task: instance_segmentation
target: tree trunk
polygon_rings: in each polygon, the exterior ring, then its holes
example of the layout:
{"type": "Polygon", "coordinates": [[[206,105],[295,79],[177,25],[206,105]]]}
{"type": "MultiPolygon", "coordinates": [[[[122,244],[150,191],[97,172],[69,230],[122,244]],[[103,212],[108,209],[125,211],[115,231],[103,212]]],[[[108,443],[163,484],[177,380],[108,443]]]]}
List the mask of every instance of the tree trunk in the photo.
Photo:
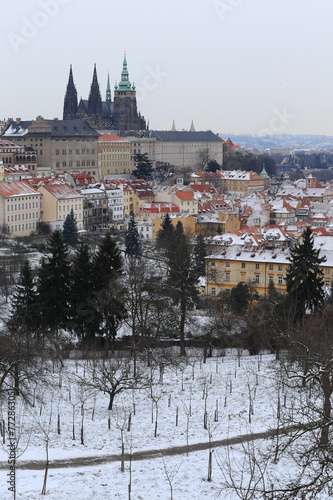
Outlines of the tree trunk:
{"type": "Polygon", "coordinates": [[[329,442],[329,424],[331,420],[331,403],[330,399],[332,392],[332,388],[330,382],[330,376],[328,372],[323,372],[321,379],[321,384],[324,395],[323,414],[323,419],[321,431],[320,442],[320,447],[327,449],[329,442]]]}
{"type": "Polygon", "coordinates": [[[112,410],[114,398],[116,396],[112,393],[110,393],[109,396],[110,400],[109,398],[109,403],[108,410],[112,410]]]}
{"type": "Polygon", "coordinates": [[[182,356],[186,356],[185,339],[185,328],[186,308],[186,300],[184,296],[182,296],[181,299],[181,308],[180,329],[180,355],[182,356]]]}

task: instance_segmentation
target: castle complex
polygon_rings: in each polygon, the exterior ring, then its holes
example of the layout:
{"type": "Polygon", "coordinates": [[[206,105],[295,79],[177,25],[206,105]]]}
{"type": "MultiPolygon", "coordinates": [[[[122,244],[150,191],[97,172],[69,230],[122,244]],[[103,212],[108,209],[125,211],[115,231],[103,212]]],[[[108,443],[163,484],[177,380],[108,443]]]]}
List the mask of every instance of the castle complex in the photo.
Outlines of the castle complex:
{"type": "Polygon", "coordinates": [[[122,131],[139,130],[143,130],[147,129],[145,119],[137,112],[136,92],[135,85],[130,82],[127,67],[126,53],[125,52],[120,82],[114,86],[114,100],[111,99],[111,91],[109,77],[107,81],[106,100],[102,101],[97,75],[96,64],[94,68],[93,77],[88,100],[81,99],[78,104],[77,92],[74,82],[72,67],[70,67],[69,79],[64,101],[63,116],[63,120],[82,119],[87,121],[93,128],[103,130],[118,130],[122,131]]]}

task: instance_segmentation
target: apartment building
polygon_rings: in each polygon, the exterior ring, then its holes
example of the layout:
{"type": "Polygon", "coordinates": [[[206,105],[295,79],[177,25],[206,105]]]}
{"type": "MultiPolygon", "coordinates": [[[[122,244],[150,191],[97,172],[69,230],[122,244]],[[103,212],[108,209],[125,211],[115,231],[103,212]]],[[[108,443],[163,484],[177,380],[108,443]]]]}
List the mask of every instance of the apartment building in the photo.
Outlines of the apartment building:
{"type": "Polygon", "coordinates": [[[0,182],[0,224],[7,227],[11,237],[24,236],[29,236],[31,232],[35,232],[41,219],[41,194],[26,181],[18,181],[14,182],[0,182]]]}
{"type": "Polygon", "coordinates": [[[104,134],[98,138],[98,163],[100,180],[107,176],[113,175],[132,174],[131,143],[127,140],[114,134],[104,134]]]}
{"type": "Polygon", "coordinates": [[[67,184],[63,183],[58,184],[46,184],[38,187],[38,191],[42,196],[42,208],[41,219],[42,221],[50,224],[52,230],[58,229],[62,230],[64,221],[72,209],[76,218],[78,229],[83,229],[83,197],[77,191],[67,184]]]}
{"type": "Polygon", "coordinates": [[[7,124],[7,128],[1,137],[13,141],[20,146],[27,147],[32,147],[36,153],[38,175],[50,175],[51,171],[56,173],[60,171],[73,172],[84,172],[98,180],[98,139],[99,135],[85,120],[47,120],[40,116],[38,116],[34,121],[21,121],[20,118],[7,124]]]}

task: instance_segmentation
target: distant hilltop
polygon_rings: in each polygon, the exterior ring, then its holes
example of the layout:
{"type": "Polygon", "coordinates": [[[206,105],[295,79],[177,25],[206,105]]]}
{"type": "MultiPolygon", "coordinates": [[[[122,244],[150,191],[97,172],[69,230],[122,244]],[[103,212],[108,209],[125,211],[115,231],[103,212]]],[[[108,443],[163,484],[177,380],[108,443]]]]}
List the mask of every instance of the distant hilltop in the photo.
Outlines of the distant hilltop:
{"type": "Polygon", "coordinates": [[[240,135],[227,133],[221,133],[219,137],[230,137],[233,143],[247,149],[253,148],[254,149],[279,148],[283,149],[288,148],[304,149],[323,150],[333,149],[333,137],[325,135],[293,135],[289,134],[275,135],[260,136],[241,134],[240,135]]]}

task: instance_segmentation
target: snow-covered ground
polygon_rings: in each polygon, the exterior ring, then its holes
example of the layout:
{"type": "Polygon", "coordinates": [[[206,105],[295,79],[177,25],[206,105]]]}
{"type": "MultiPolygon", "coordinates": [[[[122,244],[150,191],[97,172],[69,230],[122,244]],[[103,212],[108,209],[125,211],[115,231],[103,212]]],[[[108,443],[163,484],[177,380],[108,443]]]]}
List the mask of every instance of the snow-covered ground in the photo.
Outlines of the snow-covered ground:
{"type": "MultiPolygon", "coordinates": [[[[274,371],[274,359],[273,355],[252,356],[234,351],[223,357],[208,358],[206,364],[190,353],[189,364],[165,368],[162,384],[158,366],[150,372],[155,382],[152,390],[153,398],[158,401],[157,438],[154,437],[156,408],[149,389],[128,391],[116,397],[113,411],[108,411],[108,396],[100,392],[96,394],[88,393],[77,384],[77,376],[88,375],[90,361],[67,360],[64,369],[57,367],[48,384],[37,387],[35,408],[27,408],[18,399],[16,405],[16,420],[19,424],[18,435],[20,435],[18,464],[31,460],[45,460],[46,435],[49,440],[49,459],[51,463],[57,459],[74,459],[80,457],[119,454],[121,450],[121,427],[124,427],[125,451],[161,450],[161,457],[132,462],[132,499],[170,499],[170,489],[166,474],[176,473],[173,483],[173,500],[181,499],[222,498],[227,498],[226,492],[222,490],[222,474],[218,466],[217,459],[213,458],[212,482],[207,482],[208,450],[162,458],[162,449],[177,445],[185,446],[187,442],[187,422],[189,444],[214,440],[275,428],[277,424],[276,415],[279,384],[274,371]],[[84,445],[80,441],[80,430],[83,418],[84,445]],[[205,405],[207,410],[207,429],[203,428],[205,405]],[[128,417],[131,413],[131,431],[127,430],[128,417]],[[73,414],[76,439],[73,441],[73,414]],[[60,417],[60,434],[56,431],[60,417]],[[111,428],[107,425],[111,415],[111,428]]],[[[129,464],[125,463],[125,472],[120,472],[120,461],[90,467],[50,469],[47,484],[47,498],[57,500],[73,497],[78,500],[113,498],[128,498],[129,464]]],[[[17,469],[17,498],[26,500],[40,498],[44,471],[17,469]]],[[[0,489],[3,500],[13,498],[7,490],[6,445],[0,449],[0,457],[3,467],[0,472],[0,489]]],[[[7,423],[7,408],[5,400],[2,406],[2,417],[7,423]]]]}

